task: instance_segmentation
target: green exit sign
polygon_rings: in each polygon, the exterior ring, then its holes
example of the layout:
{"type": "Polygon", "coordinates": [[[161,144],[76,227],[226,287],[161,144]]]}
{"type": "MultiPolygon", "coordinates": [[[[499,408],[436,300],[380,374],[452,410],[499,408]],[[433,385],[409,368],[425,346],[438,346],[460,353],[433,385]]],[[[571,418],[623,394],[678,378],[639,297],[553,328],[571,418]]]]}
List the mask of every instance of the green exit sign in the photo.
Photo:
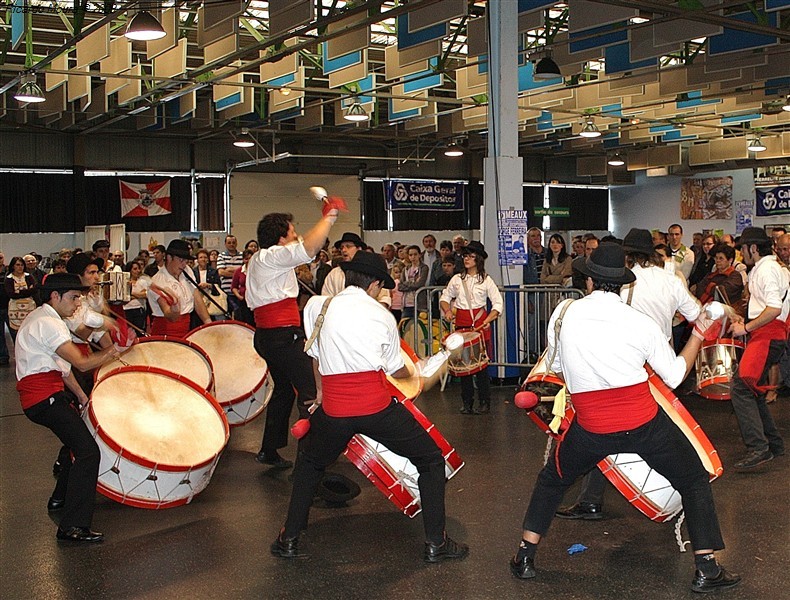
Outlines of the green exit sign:
{"type": "Polygon", "coordinates": [[[543,216],[556,217],[570,217],[570,212],[569,208],[554,207],[548,208],[536,207],[534,210],[534,215],[537,217],[543,216]]]}

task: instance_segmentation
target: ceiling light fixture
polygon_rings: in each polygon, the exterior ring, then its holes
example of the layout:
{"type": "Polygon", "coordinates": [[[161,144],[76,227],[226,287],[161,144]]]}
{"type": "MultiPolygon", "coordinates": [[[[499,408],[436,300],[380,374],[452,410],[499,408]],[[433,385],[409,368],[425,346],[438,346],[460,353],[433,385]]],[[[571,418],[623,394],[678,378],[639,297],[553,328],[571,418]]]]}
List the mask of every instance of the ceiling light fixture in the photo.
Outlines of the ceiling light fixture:
{"type": "Polygon", "coordinates": [[[547,80],[561,78],[562,76],[560,69],[556,62],[552,59],[550,55],[546,55],[537,62],[533,71],[533,80],[547,80]]]}
{"type": "Polygon", "coordinates": [[[248,128],[242,128],[241,135],[234,140],[233,145],[240,148],[249,148],[255,146],[255,142],[249,132],[248,128]]]}
{"type": "Polygon", "coordinates": [[[463,156],[464,152],[462,148],[455,142],[452,142],[448,145],[447,145],[444,151],[444,155],[450,157],[456,157],[463,156]]]}
{"type": "Polygon", "coordinates": [[[137,41],[148,41],[160,39],[166,35],[166,33],[159,21],[149,12],[144,10],[137,13],[129,22],[124,35],[128,38],[137,41]]]}
{"type": "Polygon", "coordinates": [[[626,163],[622,157],[619,153],[616,153],[607,161],[609,165],[614,166],[622,166],[626,163]]]}
{"type": "Polygon", "coordinates": [[[290,88],[286,86],[283,86],[279,88],[279,90],[280,94],[284,96],[288,96],[292,93],[290,88]]]}
{"type": "Polygon", "coordinates": [[[601,136],[601,132],[596,125],[592,116],[586,118],[586,120],[584,125],[579,135],[586,138],[595,138],[601,136]]]}
{"type": "Polygon", "coordinates": [[[370,117],[360,103],[355,97],[352,104],[347,108],[343,118],[346,120],[353,122],[361,122],[368,121],[370,117]]]}
{"type": "Polygon", "coordinates": [[[752,152],[761,152],[767,149],[765,145],[761,142],[761,137],[758,135],[751,139],[750,139],[748,144],[747,149],[752,152]]]}
{"type": "Polygon", "coordinates": [[[36,74],[31,72],[22,75],[20,79],[20,85],[14,97],[17,101],[24,103],[40,103],[45,101],[45,97],[41,89],[36,83],[36,74]]]}
{"type": "Polygon", "coordinates": [[[790,94],[786,97],[784,105],[782,106],[782,110],[790,112],[790,94]]]}

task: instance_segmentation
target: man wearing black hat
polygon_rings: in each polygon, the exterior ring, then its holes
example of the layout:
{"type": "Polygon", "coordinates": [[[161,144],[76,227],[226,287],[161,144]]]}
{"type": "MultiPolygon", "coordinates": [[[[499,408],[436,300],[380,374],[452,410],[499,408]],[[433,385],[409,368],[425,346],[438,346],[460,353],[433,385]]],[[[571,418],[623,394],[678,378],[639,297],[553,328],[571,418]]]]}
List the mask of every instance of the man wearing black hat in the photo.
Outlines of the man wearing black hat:
{"type": "Polygon", "coordinates": [[[23,411],[30,420],[51,430],[69,450],[69,460],[64,462],[58,476],[57,484],[47,505],[48,511],[61,513],[56,537],[61,542],[101,542],[104,534],[91,530],[95,494],[101,452],[77,410],[72,409],[72,396],[65,391],[64,385],[76,397],[79,404],[86,404],[89,399],[74,379],[72,366],[84,371],[93,369],[115,358],[130,346],[133,335],[123,347],[114,345],[86,357],[72,341],[64,320],[72,316],[81,302],[82,294],[88,289],[76,274],[58,273],[47,276],[39,289],[43,304],[33,311],[25,320],[19,330],[16,340],[16,366],[17,386],[23,411]]]}
{"type": "Polygon", "coordinates": [[[332,208],[300,239],[293,225],[293,215],[286,213],[271,213],[264,216],[258,224],[257,234],[260,250],[252,256],[248,264],[245,297],[249,308],[253,310],[256,327],[254,342],[255,349],[266,361],[274,383],[274,391],[267,407],[261,448],[256,457],[257,461],[277,469],[291,468],[292,463],[281,456],[278,450],[287,446],[289,420],[294,403],[298,396],[297,408],[302,417],[307,416],[307,408],[316,397],[316,386],[311,361],[304,351],[305,334],[302,326],[297,302],[299,287],[294,269],[300,265],[309,263],[322,248],[338,215],[338,209],[332,208]]]}
{"type": "Polygon", "coordinates": [[[790,313],[790,300],[788,290],[790,275],[779,263],[772,251],[773,240],[761,228],[751,227],[743,230],[739,241],[744,263],[753,266],[749,274],[749,284],[748,322],[738,319],[732,323],[731,330],[734,337],[749,336],[738,370],[733,379],[731,389],[731,399],[743,439],[748,451],[747,455],[733,466],[738,470],[751,470],[785,453],[784,442],[766,405],[765,395],[768,390],[768,373],[772,365],[776,364],[784,351],[787,337],[787,318],[790,313]]]}
{"type": "Polygon", "coordinates": [[[456,543],[445,534],[445,466],[442,454],[435,442],[409,411],[393,398],[385,377],[406,378],[410,373],[402,358],[396,323],[392,315],[376,301],[381,289],[393,289],[395,284],[389,275],[383,257],[360,251],[352,260],[341,265],[345,275],[346,288],[334,297],[319,296],[309,299],[304,311],[306,333],[312,336],[320,314],[324,312],[323,322],[306,352],[318,361],[320,405],[310,418],[310,428],[302,444],[294,472],[293,489],[286,524],[271,547],[272,555],[284,558],[297,558],[305,556],[299,549],[299,536],[307,527],[309,512],[316,489],[327,467],[335,461],[355,434],[361,433],[379,442],[395,453],[409,459],[421,473],[418,480],[426,540],[423,560],[431,563],[451,558],[463,558],[469,551],[465,545],[456,543]]]}
{"type": "Polygon", "coordinates": [[[633,282],[636,276],[626,268],[623,247],[614,243],[603,243],[587,258],[577,258],[573,265],[586,276],[589,295],[567,306],[558,337],[553,329],[568,300],[558,305],[549,322],[547,355],[555,357],[550,368],[564,377],[568,391],[572,394],[576,416],[553,457],[539,474],[524,521],[521,545],[510,564],[512,574],[526,580],[536,576],[534,561],[537,545],[546,532],[567,488],[608,454],[637,453],[651,467],[668,479],[681,496],[695,558],[696,571],[692,584],[692,591],[704,592],[734,586],[741,580],[717,564],[714,551],[724,548],[707,473],[691,443],[658,406],[648,386],[645,362],[672,388],[685,378],[695,361],[707,325],[701,325],[677,357],[659,326],[647,316],[626,305],[619,296],[621,286],[633,282]],[[605,352],[600,344],[606,339],[605,352]]]}
{"type": "Polygon", "coordinates": [[[187,278],[184,272],[190,260],[196,260],[187,241],[180,239],[173,239],[166,248],[165,268],[160,270],[153,278],[147,294],[147,298],[152,314],[152,335],[168,335],[185,338],[190,329],[190,318],[193,310],[202,323],[209,323],[211,319],[199,291],[187,278]]]}
{"type": "MultiPolygon", "coordinates": [[[[336,241],[334,245],[336,249],[340,250],[343,262],[347,262],[352,260],[360,250],[364,250],[368,247],[357,234],[352,232],[344,232],[340,240],[336,241]]],[[[325,279],[320,293],[325,296],[334,296],[341,292],[345,287],[345,275],[341,265],[339,265],[331,270],[325,279]]],[[[382,288],[377,299],[382,304],[388,308],[391,306],[391,295],[388,289],[382,288]]]]}
{"type": "MultiPolygon", "coordinates": [[[[626,254],[626,263],[635,276],[635,281],[622,287],[620,293],[622,300],[657,323],[660,327],[668,342],[672,340],[672,320],[676,312],[680,312],[690,323],[699,317],[701,310],[700,304],[678,277],[657,265],[651,232],[645,229],[632,228],[623,240],[623,249],[626,254]]],[[[602,518],[603,495],[606,488],[606,479],[596,466],[585,476],[577,502],[572,506],[559,510],[556,515],[560,518],[571,519],[596,520],[602,518]]]]}

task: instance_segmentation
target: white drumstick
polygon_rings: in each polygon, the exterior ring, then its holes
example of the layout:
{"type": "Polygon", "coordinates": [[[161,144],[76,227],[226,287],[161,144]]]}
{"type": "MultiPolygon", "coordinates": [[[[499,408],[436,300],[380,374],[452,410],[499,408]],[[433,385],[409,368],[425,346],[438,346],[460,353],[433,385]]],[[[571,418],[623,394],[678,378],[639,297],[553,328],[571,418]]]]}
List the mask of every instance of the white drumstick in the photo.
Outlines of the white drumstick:
{"type": "Polygon", "coordinates": [[[314,186],[309,188],[311,193],[318,202],[323,202],[327,199],[328,195],[327,191],[322,187],[318,186],[314,186]]]}

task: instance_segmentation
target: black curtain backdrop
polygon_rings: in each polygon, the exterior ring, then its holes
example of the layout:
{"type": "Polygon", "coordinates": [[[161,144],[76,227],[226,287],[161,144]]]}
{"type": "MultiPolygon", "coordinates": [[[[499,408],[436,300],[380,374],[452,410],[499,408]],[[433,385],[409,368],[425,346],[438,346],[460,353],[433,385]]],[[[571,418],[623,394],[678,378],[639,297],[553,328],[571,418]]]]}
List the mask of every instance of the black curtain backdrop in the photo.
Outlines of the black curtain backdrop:
{"type": "Polygon", "coordinates": [[[569,208],[570,216],[566,218],[562,217],[551,217],[551,230],[586,230],[608,230],[609,194],[609,190],[605,188],[563,188],[549,187],[549,193],[550,207],[569,208]]]}
{"type": "Polygon", "coordinates": [[[541,186],[522,186],[523,208],[528,212],[527,223],[529,227],[535,227],[542,228],[542,217],[535,217],[534,209],[543,207],[544,188],[541,186]]]}
{"type": "MultiPolygon", "coordinates": [[[[71,232],[83,230],[86,225],[125,224],[127,232],[148,231],[185,231],[190,229],[191,190],[189,177],[170,177],[172,214],[150,217],[121,218],[120,180],[138,183],[161,181],[164,177],[85,177],[83,171],[77,169],[73,174],[0,173],[0,196],[3,208],[0,229],[1,233],[71,232]]],[[[224,230],[224,178],[201,178],[198,187],[198,209],[199,225],[202,230],[224,230]]]]}
{"type": "MultiPolygon", "coordinates": [[[[460,211],[433,211],[399,210],[393,211],[393,231],[424,230],[433,231],[478,229],[480,225],[480,209],[483,199],[483,192],[478,180],[471,180],[465,185],[464,198],[464,209],[460,211]]],[[[365,231],[376,230],[387,230],[387,215],[384,181],[363,181],[363,227],[365,231]]]]}

